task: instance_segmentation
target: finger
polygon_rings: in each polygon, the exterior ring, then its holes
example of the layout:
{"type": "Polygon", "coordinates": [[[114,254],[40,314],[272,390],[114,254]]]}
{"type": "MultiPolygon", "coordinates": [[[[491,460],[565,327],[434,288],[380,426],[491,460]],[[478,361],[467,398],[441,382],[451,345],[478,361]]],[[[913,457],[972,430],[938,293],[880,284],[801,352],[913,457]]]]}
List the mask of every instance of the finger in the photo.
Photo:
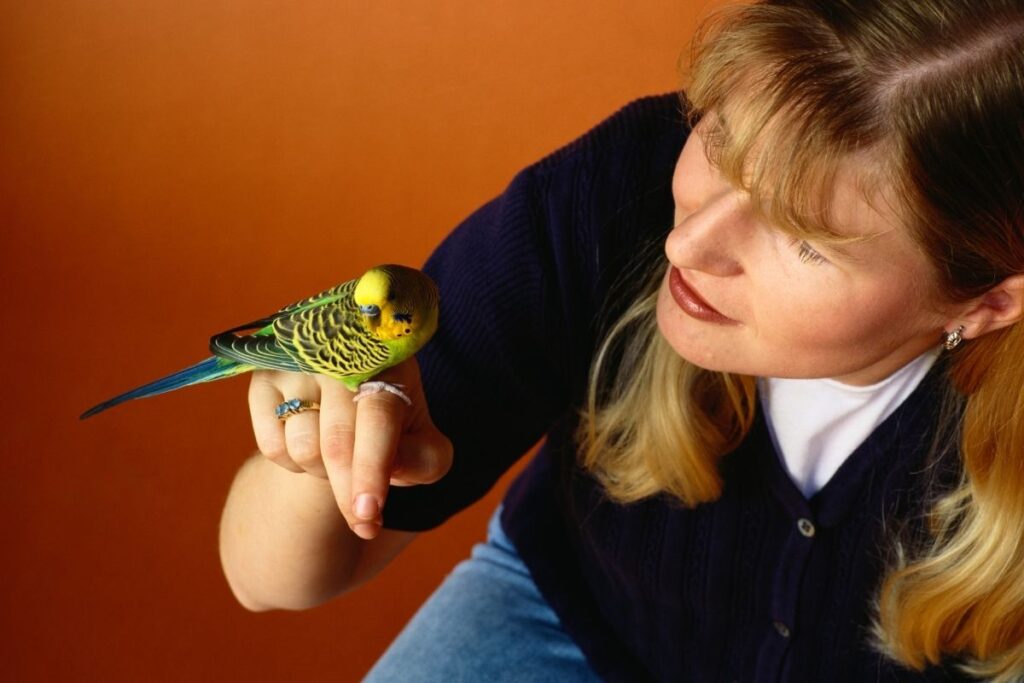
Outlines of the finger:
{"type": "Polygon", "coordinates": [[[290,459],[305,472],[326,479],[327,475],[322,462],[320,449],[319,426],[319,412],[315,410],[310,410],[288,417],[285,423],[285,439],[290,459]]]}
{"type": "MultiPolygon", "coordinates": [[[[387,493],[389,481],[407,409],[406,404],[399,398],[389,393],[383,392],[367,396],[359,401],[356,410],[356,425],[351,468],[353,513],[358,520],[378,524],[387,493]]],[[[372,529],[372,537],[376,535],[376,529],[372,529]]],[[[357,527],[356,532],[362,535],[357,527]]]]}
{"type": "Polygon", "coordinates": [[[258,371],[253,373],[250,383],[248,399],[252,423],[257,446],[262,454],[277,465],[294,472],[304,471],[289,458],[285,440],[285,425],[275,416],[275,406],[283,400],[282,394],[273,382],[271,373],[264,371],[258,371]]]}
{"type": "MultiPolygon", "coordinates": [[[[300,467],[303,472],[326,478],[321,461],[319,437],[319,413],[315,410],[306,410],[289,416],[284,421],[285,440],[289,458],[300,467]]],[[[281,373],[278,384],[286,400],[297,398],[301,400],[320,403],[320,386],[315,378],[305,373],[281,373]]]]}
{"type": "Polygon", "coordinates": [[[403,437],[398,447],[395,463],[391,475],[391,484],[402,486],[433,483],[439,480],[450,470],[453,460],[453,448],[451,442],[431,425],[431,429],[415,434],[408,434],[403,437]]]}
{"type": "Polygon", "coordinates": [[[320,423],[321,457],[338,507],[351,528],[358,522],[352,515],[351,502],[351,469],[352,451],[354,442],[356,406],[352,400],[353,394],[341,382],[324,377],[321,382],[321,400],[320,423]]]}

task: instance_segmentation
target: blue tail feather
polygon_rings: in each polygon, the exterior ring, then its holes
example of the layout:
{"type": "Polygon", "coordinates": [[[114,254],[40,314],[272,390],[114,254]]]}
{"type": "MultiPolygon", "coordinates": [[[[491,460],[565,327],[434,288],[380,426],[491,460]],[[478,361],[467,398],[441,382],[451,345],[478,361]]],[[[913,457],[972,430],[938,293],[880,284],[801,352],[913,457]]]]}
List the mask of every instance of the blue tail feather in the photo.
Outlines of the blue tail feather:
{"type": "Polygon", "coordinates": [[[216,357],[211,357],[199,363],[114,397],[87,410],[79,418],[84,419],[129,400],[148,397],[182,388],[197,383],[212,381],[239,374],[252,369],[252,367],[232,360],[216,357]]]}

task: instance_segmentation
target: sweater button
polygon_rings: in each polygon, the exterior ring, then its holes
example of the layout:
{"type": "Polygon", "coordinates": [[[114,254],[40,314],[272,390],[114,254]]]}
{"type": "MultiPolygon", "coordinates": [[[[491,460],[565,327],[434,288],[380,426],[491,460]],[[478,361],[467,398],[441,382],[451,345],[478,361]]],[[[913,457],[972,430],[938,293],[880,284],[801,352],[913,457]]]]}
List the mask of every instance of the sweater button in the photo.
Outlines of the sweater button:
{"type": "Polygon", "coordinates": [[[815,536],[815,528],[812,522],[805,518],[800,518],[797,523],[798,529],[802,535],[809,538],[815,536]]]}
{"type": "Polygon", "coordinates": [[[783,623],[779,621],[775,621],[773,625],[776,630],[781,637],[788,639],[791,635],[789,628],[783,623]]]}

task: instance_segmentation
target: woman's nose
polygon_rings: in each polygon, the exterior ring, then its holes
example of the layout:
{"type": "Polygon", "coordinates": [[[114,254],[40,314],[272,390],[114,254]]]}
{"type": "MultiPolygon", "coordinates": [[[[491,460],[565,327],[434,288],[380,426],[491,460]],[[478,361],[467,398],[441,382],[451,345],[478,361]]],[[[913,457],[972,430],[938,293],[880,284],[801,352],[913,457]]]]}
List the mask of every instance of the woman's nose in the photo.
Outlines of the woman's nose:
{"type": "Polygon", "coordinates": [[[724,188],[713,196],[705,196],[704,201],[690,209],[680,207],[682,215],[666,239],[665,250],[669,260],[675,267],[702,271],[712,275],[725,276],[743,273],[742,258],[743,245],[747,242],[750,233],[751,223],[750,213],[740,193],[730,188],[724,188]]]}

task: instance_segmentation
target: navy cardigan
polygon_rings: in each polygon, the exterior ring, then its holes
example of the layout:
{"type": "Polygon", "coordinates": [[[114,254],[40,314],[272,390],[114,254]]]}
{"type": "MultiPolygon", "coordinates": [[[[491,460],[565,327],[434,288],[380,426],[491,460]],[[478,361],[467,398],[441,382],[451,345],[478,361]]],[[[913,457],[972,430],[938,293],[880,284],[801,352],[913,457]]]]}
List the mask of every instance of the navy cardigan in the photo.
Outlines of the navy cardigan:
{"type": "Polygon", "coordinates": [[[438,428],[452,439],[456,455],[451,472],[436,485],[391,489],[383,520],[388,529],[429,530],[482,496],[508,467],[545,436],[540,452],[506,494],[502,523],[539,587],[594,668],[604,679],[627,681],[903,681],[964,680],[952,664],[918,673],[900,667],[872,649],[869,637],[871,605],[895,528],[917,525],[931,491],[955,478],[955,463],[937,468],[926,462],[939,394],[946,384],[940,361],[913,394],[858,448],[820,492],[807,501],[786,474],[759,411],[748,437],[721,465],[725,485],[720,500],[687,510],[662,496],[627,506],[610,503],[594,480],[576,467],[571,437],[586,388],[588,367],[602,332],[630,300],[636,286],[656,260],[674,216],[670,180],[688,130],[678,92],[636,100],[580,138],[517,174],[505,192],[470,215],[437,249],[424,268],[441,286],[440,330],[418,357],[430,410],[438,428]]]}

